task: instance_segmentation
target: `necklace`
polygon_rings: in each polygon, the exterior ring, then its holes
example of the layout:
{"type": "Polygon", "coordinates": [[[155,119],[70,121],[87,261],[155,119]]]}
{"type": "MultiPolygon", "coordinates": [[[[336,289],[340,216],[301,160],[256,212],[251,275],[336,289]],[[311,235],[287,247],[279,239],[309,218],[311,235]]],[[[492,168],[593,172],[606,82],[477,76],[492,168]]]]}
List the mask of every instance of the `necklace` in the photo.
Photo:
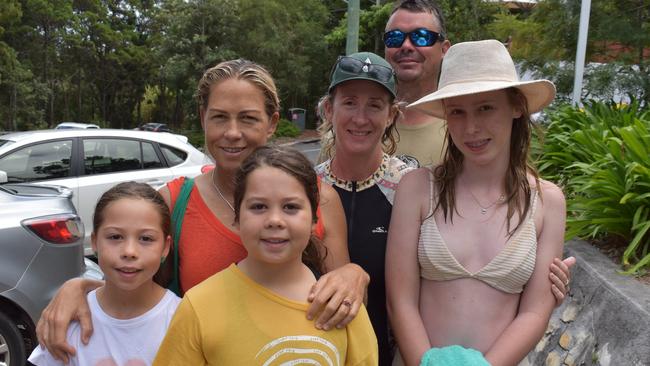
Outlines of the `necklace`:
{"type": "Polygon", "coordinates": [[[480,208],[480,214],[485,215],[489,209],[499,203],[502,203],[505,199],[505,195],[501,194],[497,199],[486,206],[483,206],[477,198],[472,192],[468,187],[468,191],[475,202],[480,208]]]}
{"type": "Polygon", "coordinates": [[[233,206],[224,196],[216,183],[214,179],[214,171],[217,169],[213,169],[211,175],[211,180],[212,184],[221,198],[228,206],[234,213],[235,211],[235,210],[233,206]]]}

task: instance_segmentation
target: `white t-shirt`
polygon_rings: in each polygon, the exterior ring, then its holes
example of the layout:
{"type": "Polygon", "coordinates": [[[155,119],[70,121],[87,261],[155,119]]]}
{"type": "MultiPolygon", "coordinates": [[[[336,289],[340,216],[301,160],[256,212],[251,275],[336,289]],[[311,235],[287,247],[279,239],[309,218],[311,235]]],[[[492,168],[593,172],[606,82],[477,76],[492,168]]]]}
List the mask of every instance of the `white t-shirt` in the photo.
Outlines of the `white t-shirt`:
{"type": "MultiPolygon", "coordinates": [[[[80,366],[146,366],[151,365],[173,316],[180,300],[174,293],[168,290],[159,303],[142,315],[131,319],[115,319],[104,312],[97,301],[96,290],[89,292],[87,297],[92,316],[93,332],[88,345],[83,345],[80,335],[81,329],[78,322],[73,322],[68,329],[67,342],[76,349],[76,356],[71,358],[69,365],[80,366]]],[[[54,359],[48,351],[39,345],[29,357],[29,361],[37,366],[64,365],[62,361],[54,359]]]]}

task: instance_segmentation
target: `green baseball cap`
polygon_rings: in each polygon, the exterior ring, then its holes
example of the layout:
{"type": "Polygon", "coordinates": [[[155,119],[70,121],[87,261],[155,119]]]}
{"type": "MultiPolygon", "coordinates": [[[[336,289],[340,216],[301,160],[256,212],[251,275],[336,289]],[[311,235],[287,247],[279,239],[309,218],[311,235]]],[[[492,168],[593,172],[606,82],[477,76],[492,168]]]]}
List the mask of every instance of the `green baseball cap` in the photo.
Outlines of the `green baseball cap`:
{"type": "Polygon", "coordinates": [[[350,80],[364,80],[373,81],[385,87],[393,97],[396,97],[396,81],[395,74],[390,64],[383,58],[371,52],[360,52],[345,56],[340,56],[333,68],[330,76],[331,82],[328,91],[330,94],[337,85],[350,80]]]}

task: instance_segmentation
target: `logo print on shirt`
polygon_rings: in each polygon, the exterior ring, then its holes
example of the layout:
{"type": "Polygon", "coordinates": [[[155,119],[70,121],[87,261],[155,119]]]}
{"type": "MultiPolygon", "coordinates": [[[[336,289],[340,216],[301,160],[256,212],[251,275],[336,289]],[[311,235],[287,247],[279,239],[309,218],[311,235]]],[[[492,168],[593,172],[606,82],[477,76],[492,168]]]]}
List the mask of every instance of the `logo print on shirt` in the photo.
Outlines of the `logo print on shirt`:
{"type": "Polygon", "coordinates": [[[320,364],[315,362],[321,362],[325,361],[325,364],[331,366],[341,366],[340,353],[334,344],[327,340],[316,336],[304,335],[296,335],[278,338],[268,343],[256,354],[255,359],[259,359],[263,362],[263,366],[277,365],[320,364]]]}
{"type": "Polygon", "coordinates": [[[375,233],[387,233],[387,231],[383,226],[379,226],[375,228],[370,232],[375,233]]]}

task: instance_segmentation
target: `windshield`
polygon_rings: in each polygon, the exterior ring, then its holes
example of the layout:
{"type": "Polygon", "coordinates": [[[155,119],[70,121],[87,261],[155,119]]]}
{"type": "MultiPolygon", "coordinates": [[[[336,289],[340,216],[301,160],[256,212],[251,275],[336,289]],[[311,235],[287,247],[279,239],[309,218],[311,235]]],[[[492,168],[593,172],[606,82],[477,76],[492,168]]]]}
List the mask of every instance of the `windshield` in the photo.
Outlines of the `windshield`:
{"type": "Polygon", "coordinates": [[[0,147],[2,147],[4,145],[10,145],[8,144],[12,143],[14,142],[10,140],[6,140],[0,139],[0,147]]]}

